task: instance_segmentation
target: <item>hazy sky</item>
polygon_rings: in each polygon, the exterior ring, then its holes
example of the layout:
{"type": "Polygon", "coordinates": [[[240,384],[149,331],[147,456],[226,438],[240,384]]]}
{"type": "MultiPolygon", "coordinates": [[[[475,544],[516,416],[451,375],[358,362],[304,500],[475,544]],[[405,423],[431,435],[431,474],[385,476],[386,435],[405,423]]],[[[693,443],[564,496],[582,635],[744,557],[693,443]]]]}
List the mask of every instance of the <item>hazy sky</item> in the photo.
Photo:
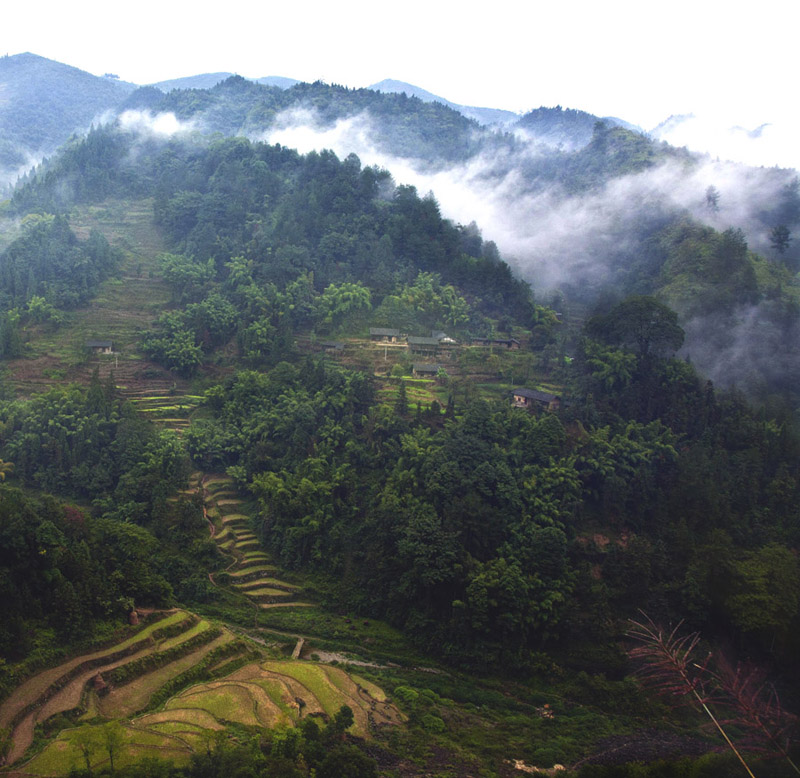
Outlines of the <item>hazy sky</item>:
{"type": "Polygon", "coordinates": [[[205,72],[230,71],[249,77],[279,75],[362,87],[388,77],[408,81],[458,103],[524,111],[542,105],[561,105],[624,118],[648,129],[671,114],[693,112],[752,127],[763,122],[793,122],[797,117],[796,99],[788,84],[794,74],[798,12],[797,0],[768,0],[739,4],[717,0],[672,0],[668,4],[635,0],[565,0],[553,2],[495,0],[489,3],[407,0],[401,3],[354,0],[335,2],[243,2],[239,0],[209,4],[176,0],[141,0],[127,4],[93,0],[48,1],[6,4],[0,29],[0,54],[28,51],[99,74],[111,72],[139,84],[205,72]]]}

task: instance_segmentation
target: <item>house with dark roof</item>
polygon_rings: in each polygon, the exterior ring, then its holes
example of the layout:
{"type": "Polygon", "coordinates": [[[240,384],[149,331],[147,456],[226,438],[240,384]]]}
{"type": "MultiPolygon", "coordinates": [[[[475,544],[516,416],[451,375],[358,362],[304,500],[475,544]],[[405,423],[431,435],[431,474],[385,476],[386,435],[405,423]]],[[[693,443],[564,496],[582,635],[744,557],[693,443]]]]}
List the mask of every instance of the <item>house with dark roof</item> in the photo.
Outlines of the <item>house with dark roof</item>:
{"type": "Polygon", "coordinates": [[[407,340],[409,349],[412,353],[425,354],[431,354],[435,355],[439,345],[439,340],[432,337],[425,337],[409,336],[407,340]]]}
{"type": "Polygon", "coordinates": [[[443,331],[439,330],[431,330],[431,337],[437,339],[440,344],[454,345],[458,342],[443,331]]]}
{"type": "Polygon", "coordinates": [[[324,351],[330,353],[336,353],[344,351],[345,347],[345,343],[336,341],[324,341],[319,344],[324,351]]]}
{"type": "Polygon", "coordinates": [[[412,363],[412,375],[416,378],[435,378],[441,368],[441,365],[432,363],[412,363]]]}
{"type": "Polygon", "coordinates": [[[529,409],[538,408],[543,408],[549,411],[554,411],[559,409],[561,404],[561,397],[551,393],[543,391],[524,388],[515,388],[512,393],[512,405],[516,407],[529,409]]]}
{"type": "Polygon", "coordinates": [[[388,328],[376,328],[369,328],[369,336],[371,340],[382,342],[398,342],[401,337],[400,329],[388,328]]]}
{"type": "Polygon", "coordinates": [[[86,340],[86,348],[90,350],[94,353],[103,354],[110,354],[113,350],[113,342],[110,340],[86,340]]]}

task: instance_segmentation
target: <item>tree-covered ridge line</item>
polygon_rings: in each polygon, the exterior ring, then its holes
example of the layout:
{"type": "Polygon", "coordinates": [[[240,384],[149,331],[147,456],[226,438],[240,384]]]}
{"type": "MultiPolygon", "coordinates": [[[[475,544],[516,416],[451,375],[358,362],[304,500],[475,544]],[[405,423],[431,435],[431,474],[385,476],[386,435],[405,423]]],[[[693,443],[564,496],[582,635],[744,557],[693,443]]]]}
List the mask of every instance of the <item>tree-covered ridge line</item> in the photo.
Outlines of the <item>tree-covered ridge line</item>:
{"type": "Polygon", "coordinates": [[[116,129],[96,130],[18,192],[20,208],[99,199],[128,189],[155,196],[155,218],[175,251],[161,259],[164,276],[172,286],[176,309],[165,313],[143,341],[145,351],[166,366],[190,375],[218,347],[235,337],[240,354],[250,365],[279,360],[289,347],[292,332],[310,329],[325,333],[349,324],[365,331],[368,323],[400,326],[423,336],[438,327],[489,335],[495,317],[508,329],[514,320],[531,327],[542,321],[542,307],[534,305],[528,284],[515,278],[492,242],[484,242],[476,225],[460,226],[443,219],[432,197],[420,198],[412,187],[396,186],[386,171],[361,166],[356,156],[341,161],[331,152],[301,156],[292,150],[237,139],[215,140],[198,146],[159,142],[139,149],[135,168],[127,160],[128,135],[116,129]],[[64,178],[72,179],[72,172],[81,171],[76,188],[62,200],[64,178]]]}
{"type": "Polygon", "coordinates": [[[492,136],[476,122],[439,102],[426,102],[404,94],[384,93],[364,88],[355,89],[319,82],[297,84],[287,89],[253,83],[239,76],[233,76],[209,89],[174,90],[167,94],[147,86],[130,95],[120,109],[145,109],[154,113],[171,112],[182,122],[191,122],[208,133],[221,133],[227,136],[259,137],[275,125],[275,120],[286,111],[307,111],[322,126],[331,126],[338,120],[365,114],[380,128],[378,144],[381,149],[396,156],[422,159],[433,165],[441,165],[442,161],[458,161],[474,155],[492,136]]]}
{"type": "Polygon", "coordinates": [[[413,187],[395,185],[387,171],[369,167],[363,168],[354,154],[341,162],[332,152],[310,153],[304,157],[289,149],[240,139],[208,140],[198,143],[143,141],[138,147],[135,166],[129,158],[129,149],[136,136],[110,127],[92,131],[85,140],[77,142],[16,191],[11,203],[21,212],[36,208],[59,212],[76,202],[98,202],[109,196],[155,195],[156,218],[178,249],[202,263],[213,257],[220,273],[225,262],[240,254],[260,264],[259,272],[267,280],[283,283],[311,270],[320,289],[332,280],[363,281],[376,286],[384,275],[384,286],[397,269],[415,275],[420,270],[441,272],[447,283],[457,279],[471,283],[475,293],[490,280],[504,298],[488,303],[512,308],[524,294],[525,284],[515,279],[491,242],[483,242],[476,227],[458,227],[442,218],[432,197],[420,198],[413,187]]]}

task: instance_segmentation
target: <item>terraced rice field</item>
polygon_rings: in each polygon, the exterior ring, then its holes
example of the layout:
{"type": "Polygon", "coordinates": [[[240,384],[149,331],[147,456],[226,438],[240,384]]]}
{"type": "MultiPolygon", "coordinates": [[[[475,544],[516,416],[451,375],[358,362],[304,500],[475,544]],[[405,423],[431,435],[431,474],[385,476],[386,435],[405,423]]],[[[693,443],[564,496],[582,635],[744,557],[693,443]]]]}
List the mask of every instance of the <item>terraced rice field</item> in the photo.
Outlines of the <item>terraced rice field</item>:
{"type": "MultiPolygon", "coordinates": [[[[74,711],[77,717],[83,709],[105,716],[128,715],[142,709],[163,684],[192,667],[212,652],[234,643],[234,635],[184,611],[178,610],[161,614],[130,636],[105,649],[80,656],[37,674],[20,685],[0,707],[0,726],[11,731],[11,746],[8,756],[8,764],[17,761],[32,743],[35,727],[60,714],[74,711]],[[99,677],[99,693],[93,690],[99,677]]],[[[229,654],[244,653],[245,649],[237,643],[228,650],[229,654]]]]}
{"type": "Polygon", "coordinates": [[[143,389],[118,385],[120,391],[133,405],[138,412],[165,428],[175,430],[179,435],[191,424],[190,416],[203,400],[202,396],[187,394],[178,392],[173,388],[166,394],[157,389],[143,389]]]}
{"type": "MultiPolygon", "coordinates": [[[[295,724],[305,716],[331,717],[345,704],[354,711],[353,732],[367,738],[374,724],[401,723],[402,717],[377,686],[334,667],[295,660],[264,660],[264,649],[256,650],[223,627],[182,610],[162,613],[112,646],[73,659],[30,678],[0,705],[0,725],[13,733],[8,762],[19,776],[61,776],[86,766],[86,754],[77,740],[90,740],[89,759],[92,770],[110,766],[103,738],[106,724],[97,724],[97,719],[120,722],[121,745],[113,760],[116,769],[150,755],[178,763],[187,761],[193,752],[207,748],[215,733],[229,726],[264,727],[295,724]],[[24,762],[36,726],[65,713],[77,726],[62,731],[37,754],[24,762]]],[[[286,581],[267,553],[260,549],[249,517],[244,513],[222,514],[228,509],[242,511],[230,478],[194,473],[185,494],[202,494],[213,537],[231,559],[229,589],[248,599],[255,608],[297,608],[313,604],[298,600],[303,587],[286,581]]]]}
{"type": "MultiPolygon", "coordinates": [[[[248,663],[219,679],[194,684],[169,698],[161,710],[144,714],[121,723],[122,742],[114,758],[115,768],[128,765],[146,756],[153,756],[179,763],[187,761],[192,753],[205,748],[215,734],[231,724],[255,728],[282,725],[291,726],[308,716],[331,717],[345,704],[354,712],[353,733],[369,739],[373,726],[402,723],[404,717],[386,698],[381,689],[338,668],[299,661],[266,661],[248,663]]],[[[89,756],[91,770],[108,766],[108,755],[102,744],[105,725],[85,724],[79,727],[64,730],[39,753],[13,771],[19,776],[65,776],[71,769],[86,767],[85,758],[76,741],[79,736],[93,743],[89,756]]]]}
{"type": "Polygon", "coordinates": [[[279,569],[271,563],[269,555],[261,549],[250,516],[242,512],[243,501],[235,489],[233,480],[227,476],[216,474],[203,476],[201,485],[206,516],[213,527],[214,539],[221,551],[233,560],[226,573],[234,580],[232,589],[250,600],[254,606],[260,608],[283,607],[308,607],[311,603],[299,601],[301,587],[283,580],[279,569]]]}
{"type": "Polygon", "coordinates": [[[109,693],[98,699],[96,709],[99,714],[107,718],[126,718],[145,708],[155,692],[166,683],[193,667],[216,648],[231,643],[234,639],[233,635],[226,631],[221,636],[190,653],[126,685],[112,689],[109,693]]]}

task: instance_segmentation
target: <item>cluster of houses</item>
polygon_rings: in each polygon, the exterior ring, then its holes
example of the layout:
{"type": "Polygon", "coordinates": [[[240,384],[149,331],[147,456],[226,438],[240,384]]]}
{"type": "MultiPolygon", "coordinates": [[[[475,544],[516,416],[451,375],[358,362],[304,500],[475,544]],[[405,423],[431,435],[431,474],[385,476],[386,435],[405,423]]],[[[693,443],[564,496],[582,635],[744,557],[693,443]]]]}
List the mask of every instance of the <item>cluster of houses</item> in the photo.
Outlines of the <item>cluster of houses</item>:
{"type": "MultiPolygon", "coordinates": [[[[442,331],[432,331],[430,337],[404,336],[398,329],[384,328],[370,328],[370,339],[374,341],[393,343],[406,342],[411,352],[426,355],[435,355],[438,347],[457,345],[456,341],[442,331]]],[[[519,387],[512,391],[512,406],[529,410],[542,409],[553,412],[561,408],[561,396],[544,391],[519,387]]],[[[412,373],[415,378],[438,378],[443,365],[431,362],[413,362],[412,373]]],[[[514,339],[473,338],[471,342],[475,345],[518,349],[520,344],[514,339]]],[[[85,345],[87,349],[96,354],[113,354],[113,344],[111,340],[87,340],[85,345]]],[[[322,342],[321,347],[326,351],[339,352],[345,348],[344,342],[322,342]]]]}
{"type": "MultiPolygon", "coordinates": [[[[369,336],[372,341],[388,343],[400,343],[405,342],[413,353],[435,353],[439,347],[458,345],[457,341],[442,331],[432,330],[430,337],[410,336],[401,332],[399,329],[374,327],[369,329],[369,336]]],[[[520,349],[520,343],[517,339],[487,338],[473,337],[469,344],[473,345],[511,349],[520,349]]]]}
{"type": "MultiPolygon", "coordinates": [[[[412,363],[412,375],[416,378],[439,379],[442,375],[443,365],[433,360],[442,352],[460,344],[445,332],[434,329],[428,337],[414,336],[409,335],[396,328],[372,327],[369,331],[370,340],[377,343],[392,344],[406,347],[411,354],[418,355],[423,360],[412,363]]],[[[520,387],[513,390],[511,394],[511,406],[532,411],[536,410],[557,411],[562,405],[562,398],[558,395],[545,391],[520,387]]],[[[520,341],[513,339],[473,337],[469,345],[512,350],[520,348],[520,341]]],[[[323,350],[334,353],[343,351],[346,343],[330,341],[321,343],[323,350]]]]}

